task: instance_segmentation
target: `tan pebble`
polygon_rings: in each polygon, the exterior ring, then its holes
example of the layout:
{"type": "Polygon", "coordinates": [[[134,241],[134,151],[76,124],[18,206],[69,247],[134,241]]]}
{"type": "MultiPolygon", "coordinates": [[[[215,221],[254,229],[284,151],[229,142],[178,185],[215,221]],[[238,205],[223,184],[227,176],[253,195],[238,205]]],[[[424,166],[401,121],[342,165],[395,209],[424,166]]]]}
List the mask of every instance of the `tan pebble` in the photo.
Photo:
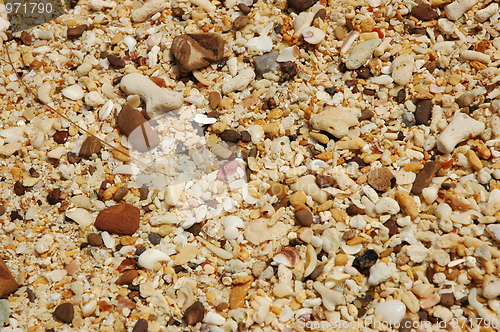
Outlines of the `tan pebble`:
{"type": "Polygon", "coordinates": [[[338,266],[343,266],[347,264],[348,260],[348,256],[344,254],[339,254],[335,256],[335,265],[338,266]]]}
{"type": "Polygon", "coordinates": [[[305,290],[300,290],[295,296],[295,301],[300,304],[304,302],[307,298],[307,294],[305,290]]]}
{"type": "Polygon", "coordinates": [[[375,189],[379,191],[388,191],[391,187],[391,182],[394,176],[391,170],[387,167],[377,168],[371,169],[367,176],[367,180],[369,185],[375,189]]]}
{"type": "Polygon", "coordinates": [[[481,271],[478,267],[473,267],[468,270],[468,273],[471,278],[476,281],[482,281],[484,277],[481,271]]]}
{"type": "Polygon", "coordinates": [[[483,165],[481,161],[476,154],[472,149],[469,149],[466,154],[466,156],[468,160],[472,166],[475,171],[478,171],[482,169],[483,167],[483,165]]]}
{"type": "Polygon", "coordinates": [[[320,143],[325,144],[327,144],[330,140],[328,136],[323,134],[314,132],[310,132],[310,137],[314,139],[320,143]]]}
{"type": "Polygon", "coordinates": [[[417,284],[412,287],[412,292],[421,298],[426,298],[430,296],[431,296],[434,291],[434,286],[430,284],[417,284]]]}
{"type": "Polygon", "coordinates": [[[163,225],[158,228],[157,232],[161,237],[165,237],[169,235],[173,230],[173,226],[171,225],[163,225]]]}
{"type": "Polygon", "coordinates": [[[250,280],[249,282],[242,284],[238,284],[234,286],[231,290],[229,297],[229,310],[237,309],[239,308],[243,308],[245,305],[245,300],[251,287],[252,282],[250,280]]]}
{"type": "Polygon", "coordinates": [[[134,245],[137,240],[137,238],[132,236],[125,235],[120,238],[120,241],[121,245],[125,246],[130,245],[134,245]]]}
{"type": "Polygon", "coordinates": [[[103,192],[103,195],[102,195],[105,200],[108,200],[112,198],[114,194],[117,190],[118,188],[115,186],[113,185],[109,187],[103,192]]]}
{"type": "Polygon", "coordinates": [[[112,154],[114,158],[120,161],[126,162],[130,161],[130,158],[129,151],[123,147],[118,148],[120,149],[112,149],[112,154]]]}
{"type": "Polygon", "coordinates": [[[329,151],[325,151],[315,156],[318,159],[325,161],[331,160],[333,157],[333,153],[329,151]]]}
{"type": "Polygon", "coordinates": [[[232,280],[233,284],[241,284],[249,282],[251,282],[255,279],[254,278],[252,275],[248,275],[246,276],[241,276],[234,279],[232,280]]]}
{"type": "Polygon", "coordinates": [[[299,190],[290,196],[290,204],[295,207],[305,205],[307,197],[306,196],[305,192],[301,190],[299,190]]]}
{"type": "Polygon", "coordinates": [[[113,45],[115,45],[119,43],[123,38],[123,34],[120,32],[118,33],[112,38],[111,43],[113,45]]]}
{"type": "Polygon", "coordinates": [[[368,243],[370,242],[370,240],[364,237],[358,236],[355,237],[347,241],[346,242],[347,245],[352,246],[359,244],[368,243]]]}
{"type": "Polygon", "coordinates": [[[279,200],[285,197],[289,189],[290,188],[286,185],[276,182],[269,182],[270,186],[267,192],[271,195],[273,196],[277,196],[279,200]]]}
{"type": "Polygon", "coordinates": [[[424,164],[423,164],[408,163],[404,165],[404,170],[408,172],[415,172],[415,173],[421,170],[424,166],[424,164]]]}
{"type": "Polygon", "coordinates": [[[489,260],[484,263],[484,267],[487,274],[493,274],[496,270],[495,266],[493,262],[489,260]]]}
{"type": "Polygon", "coordinates": [[[344,222],[348,219],[348,215],[344,210],[336,209],[331,209],[330,212],[332,215],[332,216],[336,222],[344,222]]]}
{"type": "Polygon", "coordinates": [[[209,104],[210,108],[212,109],[216,109],[219,105],[221,101],[221,96],[219,92],[217,91],[211,91],[208,96],[209,104]]]}
{"type": "Polygon", "coordinates": [[[330,210],[333,207],[334,203],[334,202],[330,200],[318,206],[317,207],[317,212],[322,212],[330,210]]]}
{"type": "Polygon", "coordinates": [[[480,158],[486,160],[490,158],[491,156],[491,150],[487,147],[485,146],[484,142],[480,141],[481,140],[476,140],[476,142],[475,142],[477,146],[476,149],[480,158]]]}
{"type": "Polygon", "coordinates": [[[410,216],[412,220],[418,217],[419,213],[417,205],[409,193],[403,190],[397,190],[395,196],[396,200],[397,200],[404,211],[410,216]]]}
{"type": "Polygon", "coordinates": [[[372,32],[375,27],[375,21],[370,17],[363,20],[360,25],[362,32],[372,32]]]}
{"type": "Polygon", "coordinates": [[[270,306],[270,311],[276,315],[280,315],[282,311],[282,308],[281,308],[274,306],[270,306]]]}
{"type": "Polygon", "coordinates": [[[289,304],[289,307],[293,310],[299,310],[297,309],[301,308],[301,303],[297,302],[294,298],[289,304]]]}
{"type": "Polygon", "coordinates": [[[370,164],[380,159],[381,157],[381,155],[379,154],[367,154],[363,159],[364,162],[368,164],[370,164]]]}
{"type": "Polygon", "coordinates": [[[293,293],[293,289],[291,285],[289,284],[281,283],[279,283],[275,285],[273,289],[273,294],[278,297],[286,297],[292,294],[293,293]]]}
{"type": "Polygon", "coordinates": [[[279,133],[279,124],[275,122],[270,122],[272,123],[268,123],[264,124],[262,128],[263,128],[264,132],[272,135],[277,136],[279,133]]]}
{"type": "Polygon", "coordinates": [[[336,143],[338,149],[361,149],[365,144],[364,140],[361,138],[356,136],[348,135],[346,139],[341,140],[336,143]]]}

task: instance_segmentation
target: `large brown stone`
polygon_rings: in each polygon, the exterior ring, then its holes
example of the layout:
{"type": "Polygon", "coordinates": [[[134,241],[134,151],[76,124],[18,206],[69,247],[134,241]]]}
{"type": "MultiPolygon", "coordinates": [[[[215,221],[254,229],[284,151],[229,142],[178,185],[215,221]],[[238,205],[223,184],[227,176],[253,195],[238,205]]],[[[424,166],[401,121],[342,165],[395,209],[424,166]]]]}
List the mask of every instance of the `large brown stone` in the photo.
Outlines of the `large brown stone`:
{"type": "Polygon", "coordinates": [[[127,105],[125,105],[117,116],[117,124],[121,132],[128,137],[128,140],[132,147],[140,152],[146,152],[156,147],[160,143],[160,139],[141,112],[127,105]]]}
{"type": "Polygon", "coordinates": [[[102,210],[98,215],[94,224],[96,228],[102,231],[106,231],[117,234],[126,235],[132,235],[137,231],[140,221],[140,212],[138,208],[126,203],[121,203],[102,210]]]}
{"type": "Polygon", "coordinates": [[[211,33],[200,33],[198,34],[186,34],[175,37],[172,43],[171,51],[181,72],[190,72],[208,66],[210,63],[219,61],[223,56],[225,43],[223,39],[219,34],[211,33]]]}
{"type": "Polygon", "coordinates": [[[18,289],[19,286],[8,268],[4,261],[0,258],[0,298],[1,298],[14,292],[18,289]]]}
{"type": "Polygon", "coordinates": [[[416,177],[412,187],[411,193],[417,195],[421,194],[423,189],[429,186],[436,173],[441,167],[440,163],[435,161],[428,161],[424,166],[419,172],[416,177]]]}

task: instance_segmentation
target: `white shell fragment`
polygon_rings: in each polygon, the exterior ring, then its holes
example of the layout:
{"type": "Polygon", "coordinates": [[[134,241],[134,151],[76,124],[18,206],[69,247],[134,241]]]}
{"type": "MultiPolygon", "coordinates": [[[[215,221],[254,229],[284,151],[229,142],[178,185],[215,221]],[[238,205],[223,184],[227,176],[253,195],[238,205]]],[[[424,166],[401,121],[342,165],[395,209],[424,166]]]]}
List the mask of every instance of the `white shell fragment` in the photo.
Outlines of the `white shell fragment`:
{"type": "Polygon", "coordinates": [[[268,52],[272,50],[273,44],[272,39],[268,36],[258,36],[260,37],[255,37],[249,40],[245,45],[246,47],[250,49],[254,48],[260,52],[268,52]]]}
{"type": "Polygon", "coordinates": [[[77,84],[75,84],[73,85],[65,88],[61,91],[63,95],[63,96],[69,99],[74,100],[79,100],[83,98],[84,96],[84,92],[82,88],[82,87],[77,84]]]}
{"type": "Polygon", "coordinates": [[[375,314],[381,316],[383,321],[389,324],[394,324],[400,322],[406,314],[406,307],[404,303],[398,300],[390,300],[383,302],[378,305],[375,310],[375,314]]]}
{"type": "Polygon", "coordinates": [[[477,2],[477,0],[456,0],[451,3],[445,7],[445,12],[448,19],[453,21],[458,19],[459,18],[466,12],[474,6],[477,2]]]}
{"type": "Polygon", "coordinates": [[[138,264],[143,267],[147,269],[153,269],[155,265],[156,262],[164,261],[168,261],[170,259],[170,255],[167,254],[157,249],[148,249],[142,253],[139,257],[138,260],[138,264]]]}
{"type": "Polygon", "coordinates": [[[94,220],[90,213],[86,210],[82,208],[74,208],[76,209],[67,210],[65,213],[66,217],[67,217],[75,221],[82,229],[86,227],[91,225],[94,221],[94,220]]]}
{"type": "Polygon", "coordinates": [[[145,2],[143,6],[136,9],[132,11],[131,17],[133,22],[139,23],[144,22],[152,16],[166,8],[168,6],[168,2],[161,0],[150,0],[152,1],[145,2]]]}
{"type": "Polygon", "coordinates": [[[232,78],[227,80],[222,86],[221,90],[223,94],[227,94],[231,92],[244,90],[254,79],[256,75],[252,68],[245,68],[239,72],[236,76],[232,78]]]}
{"type": "Polygon", "coordinates": [[[212,124],[216,122],[216,119],[214,118],[209,117],[205,114],[196,114],[194,118],[194,121],[199,124],[205,125],[208,124],[212,124]]]}
{"type": "Polygon", "coordinates": [[[285,49],[281,50],[276,60],[277,62],[281,62],[294,61],[298,58],[300,54],[300,49],[295,44],[294,46],[283,48],[285,49]]]}
{"type": "Polygon", "coordinates": [[[374,51],[379,46],[381,42],[381,38],[375,38],[360,43],[356,45],[351,49],[348,57],[346,61],[346,67],[349,69],[357,69],[363,65],[371,58],[374,51]]]}
{"type": "Polygon", "coordinates": [[[323,41],[324,40],[326,35],[324,31],[318,28],[313,27],[309,27],[302,30],[302,35],[305,41],[310,44],[317,44],[323,41]]]}
{"type": "Polygon", "coordinates": [[[458,113],[443,131],[437,140],[437,146],[438,150],[444,153],[451,153],[457,144],[467,139],[473,138],[483,132],[485,128],[485,124],[472,118],[466,114],[462,113],[458,113]]]}

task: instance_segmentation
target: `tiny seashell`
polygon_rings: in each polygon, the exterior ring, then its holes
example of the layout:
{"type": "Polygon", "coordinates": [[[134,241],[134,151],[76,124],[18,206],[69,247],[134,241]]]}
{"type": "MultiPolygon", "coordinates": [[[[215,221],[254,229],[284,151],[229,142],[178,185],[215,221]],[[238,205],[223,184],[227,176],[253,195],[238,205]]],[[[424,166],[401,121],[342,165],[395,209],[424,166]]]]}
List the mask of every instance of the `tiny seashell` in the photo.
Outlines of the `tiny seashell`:
{"type": "Polygon", "coordinates": [[[131,36],[125,36],[123,40],[123,42],[127,45],[129,53],[130,52],[132,52],[134,50],[137,43],[137,41],[131,36]]]}
{"type": "Polygon", "coordinates": [[[283,264],[288,267],[294,267],[298,262],[300,258],[300,254],[299,253],[295,248],[291,247],[285,247],[273,258],[274,262],[278,263],[279,264],[283,264]]]}
{"type": "Polygon", "coordinates": [[[82,99],[84,95],[84,91],[83,90],[79,85],[75,84],[65,88],[61,91],[64,96],[69,99],[74,100],[78,100],[82,99]]]}
{"type": "Polygon", "coordinates": [[[240,217],[231,215],[232,216],[226,216],[223,220],[222,222],[225,228],[234,227],[238,228],[242,228],[244,227],[244,223],[242,219],[240,217]]]}
{"type": "Polygon", "coordinates": [[[353,44],[357,37],[359,36],[359,32],[358,32],[354,30],[347,35],[342,44],[341,49],[341,54],[343,54],[347,53],[347,52],[353,44]]]}
{"type": "Polygon", "coordinates": [[[110,100],[108,100],[101,108],[99,111],[99,118],[100,120],[104,120],[108,118],[114,106],[113,102],[110,100]]]}
{"type": "Polygon", "coordinates": [[[296,45],[282,49],[276,59],[277,62],[295,61],[300,54],[300,49],[296,45]]]}
{"type": "Polygon", "coordinates": [[[302,35],[305,41],[310,44],[317,44],[324,40],[326,35],[324,31],[318,28],[313,27],[309,27],[302,30],[302,35]]]}
{"type": "Polygon", "coordinates": [[[341,248],[344,252],[345,253],[349,255],[353,255],[359,253],[363,247],[363,245],[361,244],[359,244],[352,246],[347,245],[344,241],[341,245],[341,248]]]}
{"type": "Polygon", "coordinates": [[[309,163],[307,167],[309,170],[316,171],[321,167],[322,168],[328,168],[328,164],[322,160],[316,159],[309,163]]]}
{"type": "Polygon", "coordinates": [[[308,276],[313,272],[317,265],[317,256],[314,247],[310,244],[307,245],[306,256],[306,267],[304,273],[304,277],[308,276]]]}

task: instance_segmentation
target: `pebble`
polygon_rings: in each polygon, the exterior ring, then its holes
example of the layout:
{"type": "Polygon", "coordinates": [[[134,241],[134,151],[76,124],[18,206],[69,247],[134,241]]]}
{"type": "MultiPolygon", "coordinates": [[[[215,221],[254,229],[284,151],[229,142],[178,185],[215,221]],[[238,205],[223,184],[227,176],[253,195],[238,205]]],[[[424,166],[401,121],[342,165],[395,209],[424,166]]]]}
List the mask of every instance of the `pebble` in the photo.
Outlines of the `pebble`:
{"type": "Polygon", "coordinates": [[[492,16],[499,11],[499,4],[495,2],[492,2],[486,7],[477,11],[475,15],[475,20],[482,23],[489,19],[492,16]]]}
{"type": "Polygon", "coordinates": [[[236,76],[225,81],[222,86],[221,90],[223,94],[228,94],[235,91],[242,91],[255,79],[256,75],[252,68],[245,68],[239,72],[236,76]]]}
{"type": "Polygon", "coordinates": [[[126,186],[120,186],[113,195],[112,199],[116,202],[118,202],[120,201],[128,194],[129,190],[126,186]]]}
{"type": "Polygon", "coordinates": [[[251,7],[250,7],[244,3],[242,2],[241,1],[238,5],[239,10],[244,14],[246,15],[250,13],[251,11],[251,7]]]}
{"type": "Polygon", "coordinates": [[[404,190],[397,190],[395,196],[396,199],[399,203],[401,207],[407,214],[413,220],[418,217],[419,213],[419,210],[417,205],[409,193],[404,190]]]}
{"type": "Polygon", "coordinates": [[[367,274],[370,268],[375,264],[379,257],[377,253],[373,250],[372,249],[368,249],[361,255],[356,257],[351,265],[355,268],[360,272],[364,274],[367,274]]]}
{"type": "Polygon", "coordinates": [[[403,318],[400,323],[400,325],[398,331],[399,332],[409,332],[413,331],[414,323],[412,319],[408,318],[403,318]]]}
{"type": "Polygon", "coordinates": [[[148,321],[145,319],[141,318],[135,323],[133,328],[132,331],[133,332],[146,332],[148,329],[148,321]]]}
{"type": "Polygon", "coordinates": [[[85,96],[84,100],[85,104],[91,107],[98,107],[106,103],[104,99],[98,91],[90,91],[89,93],[85,94],[85,96]]]}
{"type": "Polygon", "coordinates": [[[451,293],[446,293],[441,295],[440,304],[448,308],[449,308],[454,305],[455,301],[454,295],[451,293]]]}
{"type": "Polygon", "coordinates": [[[295,212],[295,218],[298,224],[303,227],[308,227],[312,225],[313,221],[313,216],[311,212],[307,209],[303,209],[295,212]]]}
{"type": "Polygon", "coordinates": [[[6,209],[4,205],[0,204],[0,216],[4,215],[6,211],[6,209]]]}
{"type": "Polygon", "coordinates": [[[163,0],[153,0],[144,3],[141,7],[134,9],[131,14],[132,21],[138,23],[144,22],[157,13],[161,11],[167,7],[168,3],[163,0]]]}
{"type": "Polygon", "coordinates": [[[54,317],[59,320],[65,323],[69,324],[73,321],[74,315],[74,308],[72,304],[70,303],[62,303],[56,307],[53,313],[54,317]]]}
{"type": "Polygon", "coordinates": [[[210,108],[214,110],[215,109],[218,107],[221,101],[221,96],[219,92],[217,91],[211,91],[208,96],[209,104],[210,108]]]}
{"type": "Polygon", "coordinates": [[[156,147],[160,143],[160,139],[156,133],[151,127],[149,122],[146,119],[141,112],[127,105],[125,105],[117,116],[117,124],[122,134],[126,135],[130,144],[131,144],[133,148],[140,152],[146,152],[156,147]]]}
{"type": "Polygon", "coordinates": [[[72,40],[80,38],[86,30],[87,30],[88,26],[84,24],[73,27],[71,27],[67,29],[67,38],[72,40]]]}
{"type": "Polygon", "coordinates": [[[235,30],[239,30],[243,28],[248,25],[251,21],[249,17],[246,15],[239,15],[233,22],[233,27],[235,30]]]}
{"type": "Polygon", "coordinates": [[[62,89],[61,93],[67,98],[73,100],[81,100],[84,96],[84,91],[80,85],[76,84],[70,86],[63,89],[62,89]]]}
{"type": "Polygon", "coordinates": [[[133,280],[139,276],[139,272],[136,270],[127,270],[123,272],[115,282],[118,285],[131,285],[133,281],[133,280]]]}
{"type": "Polygon", "coordinates": [[[388,197],[382,197],[375,205],[374,209],[377,214],[389,214],[393,215],[398,213],[400,210],[399,203],[398,205],[397,201],[392,198],[388,197]]]}
{"type": "Polygon", "coordinates": [[[375,38],[360,43],[356,45],[352,48],[348,57],[346,61],[346,67],[352,70],[357,69],[363,65],[371,58],[374,51],[379,46],[381,42],[381,38],[375,38]]]}
{"type": "Polygon", "coordinates": [[[431,100],[425,99],[417,102],[415,111],[414,116],[415,114],[415,119],[417,124],[429,125],[431,116],[432,114],[432,109],[434,105],[431,100]]]}
{"type": "Polygon", "coordinates": [[[336,182],[334,178],[330,176],[326,175],[316,175],[316,184],[317,184],[319,188],[323,188],[332,187],[336,182]]]}
{"type": "Polygon", "coordinates": [[[500,297],[500,279],[496,279],[495,281],[488,284],[483,288],[483,297],[487,298],[488,299],[493,299],[498,297],[499,295],[500,297]]]}
{"type": "Polygon", "coordinates": [[[21,143],[17,142],[11,142],[13,143],[9,143],[2,146],[0,146],[0,155],[7,157],[9,157],[22,148],[23,146],[21,143]]]}
{"type": "Polygon", "coordinates": [[[107,60],[109,61],[110,65],[116,68],[121,68],[125,67],[126,63],[125,62],[122,58],[112,54],[111,54],[107,56],[107,60]]]}
{"type": "Polygon", "coordinates": [[[415,116],[413,113],[406,111],[405,110],[402,114],[402,121],[405,126],[408,127],[408,128],[413,126],[416,125],[416,121],[415,116]]]}
{"type": "Polygon", "coordinates": [[[10,302],[6,299],[0,299],[0,328],[1,328],[9,322],[10,312],[10,302]]]}
{"type": "Polygon", "coordinates": [[[348,135],[350,126],[351,127],[359,124],[358,119],[350,109],[345,107],[326,107],[323,111],[319,113],[312,116],[310,120],[311,124],[314,129],[319,130],[325,131],[338,138],[341,138],[348,135]]]}
{"type": "Polygon", "coordinates": [[[457,144],[465,140],[470,139],[484,132],[485,128],[485,124],[472,118],[466,114],[462,113],[459,113],[454,116],[452,120],[442,132],[436,142],[438,150],[443,153],[451,153],[457,144]]]}
{"type": "Polygon", "coordinates": [[[95,233],[89,233],[87,236],[87,240],[90,245],[98,247],[103,245],[103,242],[102,238],[99,234],[95,233]]]}
{"type": "Polygon", "coordinates": [[[404,303],[398,300],[389,300],[379,304],[375,309],[375,315],[379,315],[382,317],[382,321],[392,324],[398,323],[402,320],[406,313],[406,307],[404,303]]]}
{"type": "Polygon", "coordinates": [[[407,85],[410,81],[412,79],[414,63],[414,59],[412,55],[408,54],[404,54],[395,58],[392,63],[392,69],[391,76],[396,84],[403,86],[407,85]]]}
{"type": "Polygon", "coordinates": [[[280,69],[280,65],[277,60],[279,54],[276,50],[268,53],[261,55],[253,57],[255,69],[257,76],[261,76],[266,73],[271,72],[275,72],[280,69]]]}
{"type": "Polygon", "coordinates": [[[452,21],[456,20],[459,18],[466,12],[474,6],[477,2],[477,0],[456,0],[445,6],[445,13],[448,19],[452,21]]]}
{"type": "Polygon", "coordinates": [[[148,234],[148,238],[150,242],[154,245],[157,245],[161,243],[162,237],[157,233],[152,232],[148,234]]]}
{"type": "Polygon", "coordinates": [[[468,107],[472,105],[474,99],[474,95],[472,93],[468,92],[465,92],[459,96],[456,100],[456,102],[460,108],[463,108],[468,107]]]}
{"type": "Polygon", "coordinates": [[[120,88],[128,95],[139,95],[142,100],[146,103],[146,110],[151,117],[182,107],[184,100],[182,92],[174,92],[158,86],[148,77],[139,73],[132,73],[124,76],[120,82],[120,88]]]}
{"type": "Polygon", "coordinates": [[[90,159],[93,154],[98,154],[100,151],[102,147],[102,143],[97,137],[93,136],[88,136],[84,141],[79,151],[79,157],[86,159],[90,159]]]}
{"type": "Polygon", "coordinates": [[[138,264],[143,267],[147,269],[153,269],[155,265],[156,262],[165,261],[171,260],[170,259],[170,255],[167,254],[159,250],[155,249],[147,249],[139,255],[138,264]]]}
{"type": "Polygon", "coordinates": [[[236,143],[240,141],[241,139],[241,134],[235,130],[229,129],[228,130],[224,130],[223,132],[219,134],[219,136],[223,141],[232,143],[236,143]]]}
{"type": "Polygon", "coordinates": [[[440,163],[435,161],[428,161],[421,170],[420,170],[415,178],[411,191],[412,194],[419,195],[422,193],[423,189],[428,187],[432,181],[432,180],[437,172],[441,167],[440,163]]]}
{"type": "Polygon", "coordinates": [[[242,308],[245,306],[245,302],[253,281],[253,276],[250,281],[244,283],[238,284],[233,286],[229,295],[229,310],[238,309],[238,308],[242,308]]]}
{"type": "Polygon", "coordinates": [[[0,298],[10,294],[16,291],[18,291],[17,290],[19,286],[9,270],[3,259],[0,258],[0,298]]]}
{"type": "Polygon", "coordinates": [[[21,35],[20,37],[23,44],[27,46],[30,46],[33,40],[33,36],[29,33],[26,31],[22,31],[21,35]]]}
{"type": "Polygon", "coordinates": [[[420,20],[424,21],[428,21],[436,19],[438,16],[437,12],[428,4],[424,3],[425,4],[420,4],[412,8],[411,13],[414,17],[420,20]]]}
{"type": "Polygon", "coordinates": [[[74,208],[76,209],[66,210],[65,215],[69,218],[74,221],[83,229],[86,227],[91,225],[93,221],[93,217],[92,216],[86,209],[80,208],[74,208]]]}
{"type": "Polygon", "coordinates": [[[288,7],[293,9],[297,12],[301,12],[306,10],[312,6],[318,1],[316,0],[288,0],[288,7]]]}
{"type": "Polygon", "coordinates": [[[307,43],[315,45],[315,44],[319,44],[321,42],[325,39],[326,35],[324,31],[318,28],[314,27],[307,27],[302,30],[302,35],[304,39],[307,43]]]}
{"type": "Polygon", "coordinates": [[[312,197],[316,201],[321,204],[325,203],[328,198],[328,193],[322,190],[316,183],[316,177],[311,174],[300,177],[295,183],[291,185],[291,189],[296,192],[301,190],[307,195],[312,197]]]}
{"type": "Polygon", "coordinates": [[[214,33],[199,33],[197,34],[187,34],[176,36],[172,43],[171,51],[181,72],[189,72],[206,67],[211,63],[220,61],[224,55],[224,47],[225,43],[221,35],[214,33]]]}
{"type": "Polygon", "coordinates": [[[99,213],[94,224],[96,228],[102,231],[106,231],[117,234],[126,235],[131,235],[135,233],[139,227],[140,221],[140,212],[138,208],[126,203],[119,203],[119,204],[106,208],[99,213]]]}
{"type": "Polygon", "coordinates": [[[394,175],[390,169],[386,167],[382,167],[376,168],[370,170],[370,171],[367,175],[367,183],[371,186],[376,190],[385,192],[391,188],[392,184],[392,180],[394,179],[394,175]]]}
{"type": "Polygon", "coordinates": [[[183,316],[183,320],[185,321],[187,325],[195,325],[200,322],[202,322],[205,315],[205,309],[201,301],[195,301],[191,306],[187,308],[183,316]]]}

